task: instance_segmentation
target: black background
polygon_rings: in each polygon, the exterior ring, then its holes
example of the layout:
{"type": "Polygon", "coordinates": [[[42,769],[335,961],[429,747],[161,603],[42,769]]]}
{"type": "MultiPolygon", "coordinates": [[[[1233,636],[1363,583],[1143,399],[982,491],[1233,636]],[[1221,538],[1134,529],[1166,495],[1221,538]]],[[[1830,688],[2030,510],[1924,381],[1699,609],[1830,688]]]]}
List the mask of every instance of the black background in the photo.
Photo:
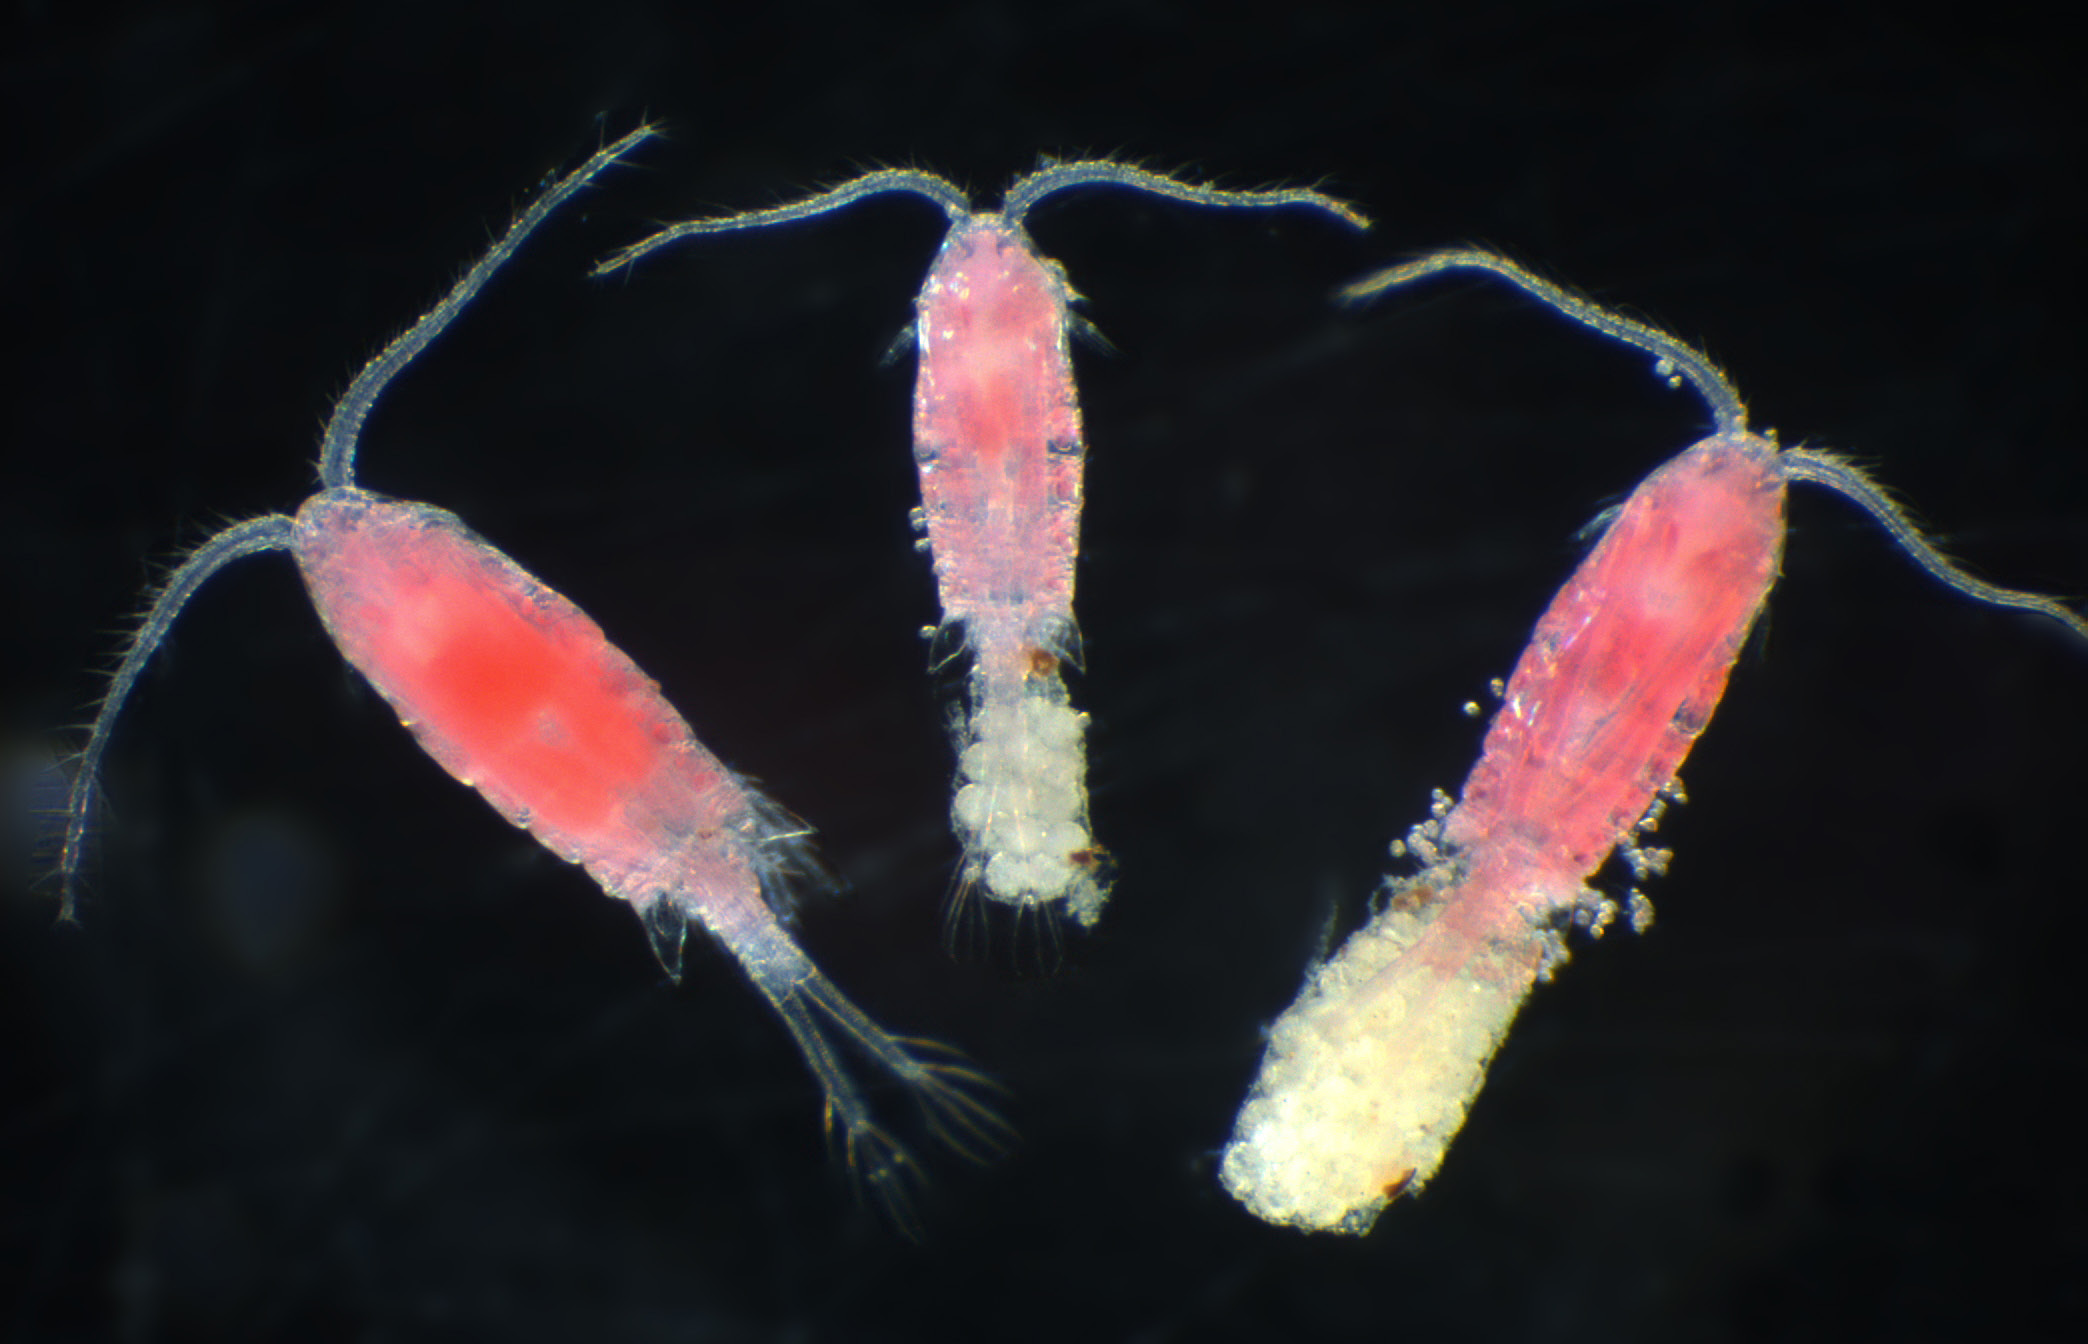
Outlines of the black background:
{"type": "Polygon", "coordinates": [[[1653,932],[1592,946],[1532,1001],[1439,1180],[1358,1242],[1263,1228],[1223,1195],[1213,1171],[1260,1042],[1328,932],[1359,921],[1386,846],[1469,769],[1481,728],[1458,709],[1508,670],[1595,511],[1701,432],[1702,410],[1621,353],[1481,281],[1444,281],[1353,315],[1326,301],[1336,285],[1429,246],[1482,240],[1706,344],[1784,437],[1861,453],[1981,573],[2031,589],[2088,590],[2088,472],[2082,465],[2082,91],[2072,54],[2000,5],[1918,20],[1889,5],[955,6],[917,13],[635,4],[363,4],[12,6],[5,20],[0,515],[10,827],[0,1152],[0,1333],[14,1339],[1907,1339],[2057,1337],[2083,1310],[2082,1010],[2076,997],[2088,653],[2032,619],[1977,609],[1921,578],[1850,508],[1799,489],[1782,585],[1695,757],[1653,932]],[[84,929],[51,929],[52,898],[25,888],[55,729],[75,721],[154,567],[220,523],[300,501],[325,408],[363,358],[424,308],[542,180],[649,116],[670,131],[549,226],[383,402],[363,438],[366,485],[450,508],[590,612],[662,684],[712,748],[814,823],[848,893],[807,911],[803,943],[884,1024],[960,1044],[1007,1085],[1020,1148],[985,1168],[934,1152],[922,1245],[894,1236],[822,1149],[817,1093],[776,1021],[725,957],[699,952],[682,987],[665,988],[633,918],[431,766],[327,644],[286,559],[246,561],[204,592],[143,683],[108,757],[109,812],[84,929]],[[927,561],[909,549],[908,361],[879,365],[940,236],[931,206],[893,198],[808,225],[687,245],[606,283],[584,269],[658,220],[774,203],[873,163],[920,163],[993,195],[1043,154],[1118,153],[1237,185],[1321,180],[1380,221],[1361,238],[1310,216],[1221,214],[1097,189],[1050,201],[1031,220],[1118,351],[1077,354],[1091,447],[1081,585],[1095,826],[1122,866],[1106,921],[1043,974],[1027,941],[955,963],[939,947],[950,756],[917,628],[935,618],[927,561]]]}

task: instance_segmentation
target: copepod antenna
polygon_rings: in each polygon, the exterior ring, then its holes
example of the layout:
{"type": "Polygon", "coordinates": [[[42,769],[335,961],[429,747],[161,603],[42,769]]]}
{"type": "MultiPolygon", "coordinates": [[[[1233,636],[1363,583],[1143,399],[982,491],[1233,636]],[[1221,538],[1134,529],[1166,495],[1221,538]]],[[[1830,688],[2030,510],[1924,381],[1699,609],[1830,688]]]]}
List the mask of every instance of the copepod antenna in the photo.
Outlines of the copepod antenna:
{"type": "Polygon", "coordinates": [[[760,228],[818,216],[842,208],[867,197],[895,192],[919,195],[938,205],[953,224],[971,217],[970,199],[958,186],[939,176],[918,169],[886,169],[874,171],[797,202],[772,208],[678,223],[613,253],[597,264],[591,274],[599,276],[632,264],[648,254],[685,237],[760,228]]]}
{"type": "Polygon", "coordinates": [[[1673,385],[1685,378],[1711,409],[1720,433],[1748,432],[1745,406],[1734,385],[1709,357],[1669,333],[1606,308],[1584,296],[1541,278],[1502,255],[1476,247],[1441,250],[1374,274],[1343,288],[1338,295],[1343,302],[1360,303],[1394,288],[1450,271],[1479,269],[1507,280],[1552,309],[1593,329],[1656,357],[1656,372],[1673,385]]]}
{"type": "Polygon", "coordinates": [[[330,490],[354,485],[354,457],[361,428],[372,406],[391,380],[441,334],[497,270],[508,261],[530,235],[553,211],[584,189],[597,174],[656,132],[647,124],[602,149],[546,191],[511,225],[505,235],[470,269],[439,302],[365,365],[336,403],[322,439],[319,468],[322,485],[330,490]]]}
{"type": "Polygon", "coordinates": [[[1118,185],[1189,203],[1220,207],[1275,208],[1297,205],[1312,207],[1332,215],[1361,231],[1370,228],[1370,220],[1352,205],[1312,189],[1226,190],[1189,182],[1106,159],[1053,164],[1016,180],[1004,194],[1001,213],[1010,224],[1019,225],[1031,208],[1053,193],[1083,185],[1118,185]]]}
{"type": "MultiPolygon", "coordinates": [[[[1605,308],[1561,286],[1543,280],[1511,260],[1484,249],[1449,249],[1376,273],[1341,290],[1345,302],[1362,302],[1393,288],[1451,270],[1482,270],[1504,278],[1560,313],[1657,357],[1656,371],[1671,380],[1686,378],[1712,410],[1720,433],[1747,432],[1745,407],[1731,381],[1706,355],[1669,334],[1605,308]]],[[[1935,579],[1967,597],[1986,604],[2046,616],[2088,641],[2088,621],[2054,598],[1993,585],[1960,569],[1926,536],[1901,505],[1851,461],[1831,453],[1795,448],[1781,451],[1777,456],[1785,481],[1810,481],[1838,492],[1862,508],[1918,566],[1935,579]]]]}
{"type": "Polygon", "coordinates": [[[1834,454],[1794,447],[1781,453],[1778,459],[1787,480],[1802,480],[1826,486],[1860,506],[1921,569],[1940,582],[1971,599],[1994,606],[2042,615],[2059,622],[2076,636],[2088,642],[2088,621],[2054,598],[2001,587],[1975,577],[1954,564],[1921,530],[1901,505],[1850,460],[1834,454]]]}
{"type": "Polygon", "coordinates": [[[87,742],[76,763],[69,801],[67,826],[60,859],[61,923],[75,919],[77,877],[83,861],[86,834],[102,757],[115,722],[150,657],[169,632],[186,603],[212,575],[231,562],[247,556],[290,548],[293,520],[286,515],[270,514],[232,525],[213,536],[189,554],[158,589],[112,676],[98,709],[87,742]]]}

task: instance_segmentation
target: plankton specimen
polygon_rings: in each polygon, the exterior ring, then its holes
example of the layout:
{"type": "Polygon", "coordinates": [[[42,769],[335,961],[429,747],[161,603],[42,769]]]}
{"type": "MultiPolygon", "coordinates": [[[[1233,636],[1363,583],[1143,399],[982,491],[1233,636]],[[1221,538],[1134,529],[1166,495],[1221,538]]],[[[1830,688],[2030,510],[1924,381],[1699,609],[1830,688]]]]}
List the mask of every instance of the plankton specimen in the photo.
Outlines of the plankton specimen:
{"type": "Polygon", "coordinates": [[[779,1015],[823,1089],[828,1129],[839,1123],[845,1154],[904,1225],[916,1165],[904,1148],[881,1131],[837,1051],[833,1028],[914,1092],[931,1128],[960,1151],[988,1146],[1001,1121],[974,1093],[986,1081],[931,1045],[887,1034],[823,975],[786,931],[792,880],[817,869],[806,828],[717,761],[650,679],[579,609],[438,507],[384,498],[354,484],[358,432],[378,396],[451,322],[549,214],[652,133],[644,127],[602,150],[542,195],[434,308],[366,365],[339,401],[324,433],[319,466],[322,487],[294,515],[267,514],[223,529],[186,557],[155,596],[101,703],[74,782],[61,865],[63,919],[72,918],[100,762],[127,697],[190,597],[215,572],[245,555],[290,551],[321,621],[342,653],[386,699],[428,754],[555,854],[583,866],[607,893],[633,905],[667,974],[678,980],[686,928],[696,922],[725,944],[779,1015]]]}
{"type": "MultiPolygon", "coordinates": [[[[1354,301],[1451,270],[1482,270],[1509,280],[1556,311],[1656,357],[1656,371],[1676,387],[1686,380],[1711,407],[1716,431],[1653,472],[1632,494],[1540,621],[1504,690],[1480,757],[1456,804],[1440,794],[1434,817],[1393,848],[1422,861],[1417,875],[1389,880],[1388,906],[1313,973],[1298,999],[1273,1026],[1262,1065],[1222,1161],[1222,1183],[1259,1218],[1308,1230],[1363,1234],[1390,1200],[1419,1188],[1436,1173],[1524,997],[1567,958],[1562,925],[1574,922],[1598,935],[1619,914],[1618,903],[1584,885],[1616,850],[1640,877],[1666,868],[1668,853],[1636,844],[1679,790],[1674,775],[1722,697],[1732,665],[1778,574],[1786,486],[1797,480],[1827,486],[1861,506],[1927,573],[1974,600],[2048,616],[2088,640],[2088,622],[2053,599],[1991,586],[1953,566],[1876,483],[1848,461],[1750,432],[1739,394],[1710,359],[1670,335],[1601,308],[1487,251],[1449,250],[1373,275],[1343,291],[1354,301]]],[[[1623,912],[1637,930],[1650,923],[1650,906],[1633,890],[1623,912]]]]}
{"type": "Polygon", "coordinates": [[[1112,161],[1058,163],[1016,180],[995,212],[975,211],[965,193],[943,178],[910,168],[876,171],[791,205],[674,225],[607,258],[597,273],[613,270],[688,236],[759,228],[817,216],[885,192],[915,193],[942,207],[951,225],[917,300],[913,338],[919,361],[912,425],[922,504],[915,517],[932,552],[944,620],[934,636],[938,667],[963,643],[973,652],[968,715],[955,728],[960,762],[951,815],[964,851],[958,886],[1024,911],[1060,907],[1083,927],[1093,927],[1109,892],[1103,851],[1091,837],[1085,776],[1085,714],[1072,707],[1059,665],[1081,665],[1081,645],[1072,606],[1085,448],[1068,350],[1076,295],[1059,264],[1041,256],[1023,226],[1030,209],[1055,193],[1081,186],[1115,185],[1194,204],[1224,207],[1310,206],[1361,229],[1368,222],[1350,206],[1310,189],[1232,191],[1188,183],[1112,161]]]}

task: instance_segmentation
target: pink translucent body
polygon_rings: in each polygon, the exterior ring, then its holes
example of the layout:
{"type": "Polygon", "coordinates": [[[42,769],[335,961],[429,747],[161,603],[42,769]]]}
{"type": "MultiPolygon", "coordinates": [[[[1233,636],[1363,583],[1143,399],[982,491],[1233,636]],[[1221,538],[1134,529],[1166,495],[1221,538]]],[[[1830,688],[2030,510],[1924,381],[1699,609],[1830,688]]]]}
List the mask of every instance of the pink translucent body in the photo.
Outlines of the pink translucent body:
{"type": "Polygon", "coordinates": [[[1548,883],[1577,883],[1600,866],[1670,780],[1716,708],[1735,658],[1776,576],[1783,537],[1784,480],[1773,445],[1751,434],[1733,433],[1704,440],[1662,466],[1638,487],[1602,539],[1546,611],[1515,669],[1459,804],[1445,822],[1445,840],[1460,850],[1510,853],[1548,883]]]}
{"type": "Polygon", "coordinates": [[[1543,617],[1512,676],[1460,803],[1420,837],[1433,864],[1417,876],[1394,883],[1391,903],[1320,968],[1271,1032],[1268,1050],[1220,1169],[1225,1186],[1262,1219],[1312,1230],[1362,1233],[1388,1201],[1432,1179],[1524,997],[1565,953],[1554,919],[1560,911],[1609,908],[1583,886],[1668,784],[1721,698],[1733,662],[1777,572],[1785,479],[1772,444],[1739,431],[1703,440],[1643,481],[1543,617]]]}
{"type": "Polygon", "coordinates": [[[918,301],[919,372],[915,398],[914,431],[925,517],[946,621],[965,621],[982,667],[990,677],[1005,676],[1033,642],[1051,649],[1071,621],[1083,471],[1081,425],[1065,336],[1070,292],[1057,265],[1038,257],[1018,230],[987,214],[953,225],[918,301]]]}
{"type": "Polygon", "coordinates": [[[651,680],[580,610],[441,510],[350,489],[322,492],[297,514],[294,550],[315,605],[341,651],[378,689],[432,757],[559,856],[583,865],[606,890],[641,906],[660,893],[701,894],[703,918],[729,940],[746,926],[774,923],[761,902],[758,877],[734,843],[750,814],[750,800],[731,774],[705,749],[651,680]]]}

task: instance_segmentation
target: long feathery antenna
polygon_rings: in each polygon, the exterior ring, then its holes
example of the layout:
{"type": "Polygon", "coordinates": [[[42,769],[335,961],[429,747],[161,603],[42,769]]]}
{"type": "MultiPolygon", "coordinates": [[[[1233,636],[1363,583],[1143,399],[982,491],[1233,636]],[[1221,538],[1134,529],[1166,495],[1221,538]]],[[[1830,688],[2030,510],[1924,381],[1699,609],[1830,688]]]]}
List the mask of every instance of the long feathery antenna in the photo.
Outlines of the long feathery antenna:
{"type": "MultiPolygon", "coordinates": [[[[86,745],[77,761],[60,864],[61,921],[74,918],[77,883],[100,764],[115,722],[143,670],[188,601],[206,580],[226,565],[248,555],[291,548],[294,523],[287,515],[271,514],[227,527],[188,555],[159,589],[126,649],[101,702],[86,745]]],[[[594,155],[540,196],[436,305],[362,368],[335,406],[321,443],[320,476],[327,490],[353,487],[355,444],[372,405],[391,380],[445,329],[492,275],[554,210],[586,186],[597,174],[655,133],[644,125],[594,155]]]]}
{"type": "MultiPolygon", "coordinates": [[[[1345,302],[1360,302],[1407,284],[1452,270],[1480,270],[1506,279],[1554,310],[1600,332],[1654,355],[1657,372],[1672,383],[1686,378],[1713,411],[1719,433],[1748,433],[1744,406],[1732,382],[1706,355],[1667,333],[1617,313],[1559,285],[1540,278],[1513,261],[1483,248],[1459,248],[1436,252],[1368,276],[1339,292],[1345,302]]],[[[1864,509],[1917,565],[1932,577],[1965,596],[1990,605],[2046,616],[2088,640],[2088,621],[2054,598],[2001,587],[1974,577],[1950,561],[1882,487],[1849,460],[1828,453],[1796,448],[1779,452],[1777,460],[1785,481],[1806,481],[1832,489],[1864,509]]]]}
{"type": "Polygon", "coordinates": [[[59,872],[61,891],[60,921],[75,919],[78,874],[84,860],[85,842],[101,761],[114,725],[143,670],[188,601],[208,579],[227,564],[246,556],[289,548],[294,520],[282,514],[270,514],[230,526],[209,539],[184,559],[157,591],[115,670],[97,712],[86,744],[75,764],[59,872]]]}
{"type": "Polygon", "coordinates": [[[656,133],[651,126],[642,126],[598,152],[540,196],[510,227],[507,232],[453,287],[444,298],[366,364],[339,399],[323,436],[319,466],[320,478],[325,488],[342,488],[354,485],[354,457],[360,431],[373,405],[391,380],[446,329],[489,279],[553,211],[583,189],[596,175],[656,133]]]}
{"type": "Polygon", "coordinates": [[[1602,333],[1655,356],[1657,373],[1666,380],[1686,379],[1709,406],[1721,433],[1747,432],[1746,410],[1735,386],[1707,355],[1668,333],[1604,307],[1564,287],[1545,280],[1504,256],[1482,248],[1446,249],[1376,273],[1339,291],[1343,302],[1362,302],[1392,289],[1449,271],[1479,269],[1507,280],[1556,311],[1602,333]]]}
{"type": "Polygon", "coordinates": [[[629,265],[649,254],[686,237],[759,228],[818,216],[844,207],[866,197],[893,192],[916,194],[938,205],[953,224],[970,217],[971,207],[965,192],[944,178],[918,169],[887,169],[875,171],[797,202],[777,207],[679,223],[613,253],[593,267],[592,275],[600,276],[629,265]]]}
{"type": "Polygon", "coordinates": [[[1189,203],[1221,207],[1277,208],[1300,204],[1332,215],[1359,230],[1368,230],[1371,222],[1361,211],[1341,200],[1307,188],[1256,190],[1228,190],[1192,183],[1106,159],[1053,164],[1014,181],[1003,197],[1002,214],[1012,224],[1018,224],[1039,201],[1057,192],[1082,185],[1118,185],[1189,203]]]}
{"type": "Polygon", "coordinates": [[[1935,579],[1969,598],[1995,606],[2043,615],[2062,624],[2075,635],[2088,641],[2088,621],[2054,598],[2001,587],[1976,578],[1952,563],[1878,483],[1847,459],[1828,453],[1794,447],[1781,453],[1778,459],[1787,480],[1803,480],[1830,488],[1860,506],[1918,566],[1935,579]]]}

